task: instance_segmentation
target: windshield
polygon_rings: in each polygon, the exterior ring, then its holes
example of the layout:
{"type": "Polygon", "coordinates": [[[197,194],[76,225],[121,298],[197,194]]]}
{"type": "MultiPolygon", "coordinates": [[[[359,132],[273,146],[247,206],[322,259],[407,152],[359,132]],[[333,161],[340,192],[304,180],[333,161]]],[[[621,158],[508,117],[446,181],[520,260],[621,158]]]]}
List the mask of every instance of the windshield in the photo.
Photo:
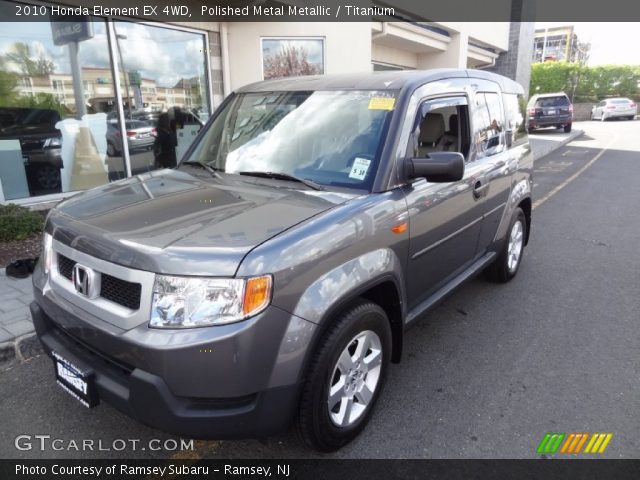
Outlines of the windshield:
{"type": "Polygon", "coordinates": [[[381,145],[395,102],[395,92],[383,91],[298,91],[294,92],[267,92],[239,94],[217,116],[202,139],[187,160],[205,163],[219,171],[228,173],[263,172],[287,174],[322,185],[370,190],[375,176],[381,145]]]}
{"type": "Polygon", "coordinates": [[[559,96],[555,97],[549,97],[539,98],[536,103],[536,107],[555,107],[566,106],[570,104],[569,99],[564,96],[559,96]]]}

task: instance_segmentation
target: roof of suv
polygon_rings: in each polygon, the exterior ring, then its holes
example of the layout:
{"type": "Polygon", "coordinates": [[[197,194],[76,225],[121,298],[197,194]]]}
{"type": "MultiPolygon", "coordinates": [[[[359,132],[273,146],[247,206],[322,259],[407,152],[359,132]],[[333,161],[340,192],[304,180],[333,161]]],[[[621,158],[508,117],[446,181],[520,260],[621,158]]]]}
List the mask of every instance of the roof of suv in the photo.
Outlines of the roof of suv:
{"type": "Polygon", "coordinates": [[[553,93],[535,94],[534,97],[537,98],[543,98],[558,97],[560,96],[569,98],[568,97],[568,95],[566,93],[562,92],[555,92],[557,93],[553,93]]]}
{"type": "Polygon", "coordinates": [[[390,71],[366,73],[320,75],[276,79],[253,83],[239,88],[238,92],[292,91],[313,90],[399,90],[405,87],[410,88],[416,88],[426,83],[447,78],[479,78],[489,80],[499,84],[503,92],[516,93],[522,93],[523,89],[518,83],[503,76],[480,70],[458,69],[434,69],[430,70],[416,70],[390,71]]]}

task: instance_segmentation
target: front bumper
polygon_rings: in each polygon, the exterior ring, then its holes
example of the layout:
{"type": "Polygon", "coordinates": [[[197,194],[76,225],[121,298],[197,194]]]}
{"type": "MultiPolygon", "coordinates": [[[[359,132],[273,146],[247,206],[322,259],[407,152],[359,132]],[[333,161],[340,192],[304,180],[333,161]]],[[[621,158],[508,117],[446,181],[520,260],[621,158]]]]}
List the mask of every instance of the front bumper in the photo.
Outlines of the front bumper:
{"type": "MultiPolygon", "coordinates": [[[[36,301],[31,303],[30,308],[36,332],[47,354],[51,356],[53,350],[84,370],[93,372],[93,380],[100,398],[114,407],[144,424],[173,434],[195,438],[258,438],[268,436],[285,430],[290,423],[297,406],[299,383],[267,389],[236,397],[207,398],[177,396],[169,387],[162,377],[144,370],[120,362],[89,345],[55,323],[36,301]]],[[[205,380],[186,370],[183,374],[197,384],[205,380]]]]}

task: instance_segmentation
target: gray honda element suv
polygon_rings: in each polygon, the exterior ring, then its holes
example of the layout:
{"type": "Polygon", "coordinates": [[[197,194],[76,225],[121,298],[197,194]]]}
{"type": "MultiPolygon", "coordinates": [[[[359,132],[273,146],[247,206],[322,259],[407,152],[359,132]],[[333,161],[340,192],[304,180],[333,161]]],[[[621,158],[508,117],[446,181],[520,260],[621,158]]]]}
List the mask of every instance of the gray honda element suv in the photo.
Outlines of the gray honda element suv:
{"type": "Polygon", "coordinates": [[[401,361],[404,331],[451,292],[481,271],[500,283],[516,276],[531,227],[532,158],[521,107],[522,86],[504,77],[475,70],[430,70],[272,80],[249,85],[232,94],[220,106],[177,168],[139,175],[76,195],[53,208],[46,222],[43,255],[33,277],[35,297],[31,310],[38,336],[53,361],[57,383],[88,408],[104,400],[142,423],[176,434],[198,438],[266,437],[295,424],[308,445],[326,452],[342,447],[364,428],[383,387],[389,363],[401,361]]]}

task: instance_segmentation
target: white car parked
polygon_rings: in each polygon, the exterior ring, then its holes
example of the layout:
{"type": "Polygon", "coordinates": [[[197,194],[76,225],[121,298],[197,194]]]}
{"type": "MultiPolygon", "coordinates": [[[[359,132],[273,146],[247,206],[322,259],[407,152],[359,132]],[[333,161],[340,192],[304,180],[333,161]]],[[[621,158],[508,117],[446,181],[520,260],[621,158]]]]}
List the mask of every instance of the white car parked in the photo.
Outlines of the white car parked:
{"type": "Polygon", "coordinates": [[[591,119],[604,121],[613,118],[624,118],[629,120],[633,120],[637,114],[637,104],[628,98],[612,98],[601,101],[592,108],[591,115],[591,119]]]}

